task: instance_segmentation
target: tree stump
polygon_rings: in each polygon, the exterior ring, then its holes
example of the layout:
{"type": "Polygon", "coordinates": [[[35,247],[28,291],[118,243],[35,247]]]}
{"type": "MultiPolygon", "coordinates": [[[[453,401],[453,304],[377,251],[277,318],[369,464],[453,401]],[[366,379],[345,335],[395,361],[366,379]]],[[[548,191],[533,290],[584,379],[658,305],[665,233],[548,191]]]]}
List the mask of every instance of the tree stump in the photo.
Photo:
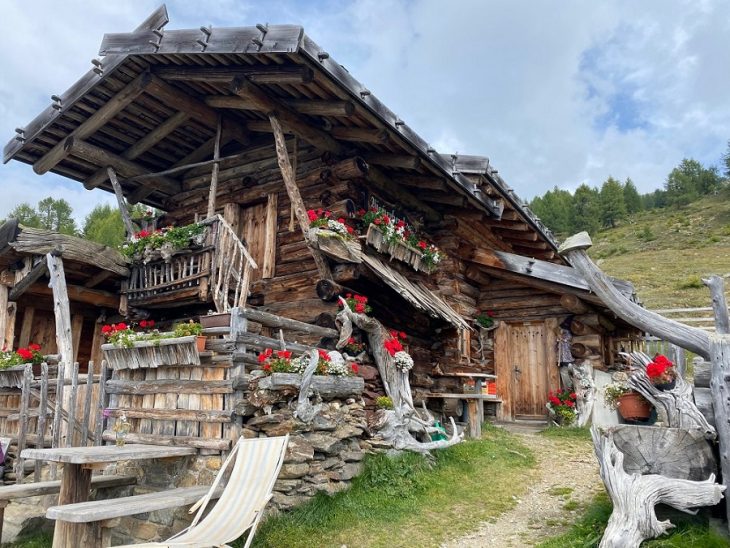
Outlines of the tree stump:
{"type": "Polygon", "coordinates": [[[613,510],[599,547],[604,548],[638,548],[643,540],[658,537],[674,526],[669,520],[659,521],[655,513],[655,505],[661,503],[690,514],[695,512],[694,508],[715,505],[722,499],[725,486],[714,483],[715,477],[713,473],[706,481],[693,481],[685,479],[671,478],[656,474],[642,475],[635,473],[627,473],[624,468],[624,455],[615,445],[612,432],[608,431],[604,436],[594,425],[591,430],[596,455],[600,465],[600,474],[613,504],[613,510]]]}

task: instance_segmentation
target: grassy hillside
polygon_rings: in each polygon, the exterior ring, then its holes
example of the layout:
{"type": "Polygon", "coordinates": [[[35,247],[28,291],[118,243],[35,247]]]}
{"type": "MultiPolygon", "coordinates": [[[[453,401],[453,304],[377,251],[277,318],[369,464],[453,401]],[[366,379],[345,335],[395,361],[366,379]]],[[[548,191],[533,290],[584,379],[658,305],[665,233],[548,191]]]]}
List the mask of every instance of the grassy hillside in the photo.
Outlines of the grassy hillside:
{"type": "Polygon", "coordinates": [[[623,221],[620,226],[593,235],[594,246],[591,250],[591,256],[605,272],[613,276],[631,281],[636,287],[639,296],[647,308],[701,307],[710,305],[709,293],[702,283],[700,278],[713,274],[726,276],[726,296],[730,297],[730,188],[719,195],[706,198],[682,208],[669,208],[639,213],[623,221]]]}

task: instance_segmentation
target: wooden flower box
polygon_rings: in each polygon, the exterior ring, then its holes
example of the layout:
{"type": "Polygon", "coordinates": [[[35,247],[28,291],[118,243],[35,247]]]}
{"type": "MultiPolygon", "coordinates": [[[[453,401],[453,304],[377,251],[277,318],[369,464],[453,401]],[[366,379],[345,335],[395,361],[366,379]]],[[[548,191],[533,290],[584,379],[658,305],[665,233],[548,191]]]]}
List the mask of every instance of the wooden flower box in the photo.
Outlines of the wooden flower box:
{"type": "Polygon", "coordinates": [[[130,348],[119,347],[112,344],[102,344],[102,349],[104,358],[111,369],[127,369],[156,368],[162,366],[173,366],[178,365],[183,366],[200,365],[200,358],[196,342],[197,337],[194,335],[184,337],[161,339],[153,341],[143,341],[137,342],[130,348]]]}
{"type": "MultiPolygon", "coordinates": [[[[356,376],[314,375],[311,386],[313,390],[320,394],[323,399],[341,399],[362,394],[364,390],[364,378],[356,376]]],[[[272,373],[271,375],[261,378],[258,383],[258,388],[275,391],[287,391],[298,392],[301,385],[302,375],[295,373],[272,373]]]]}
{"type": "Polygon", "coordinates": [[[362,263],[362,248],[360,242],[356,239],[346,239],[341,235],[329,230],[318,228],[313,229],[319,250],[329,256],[341,261],[353,263],[362,263]]]}
{"type": "Polygon", "coordinates": [[[204,329],[208,328],[221,327],[229,327],[231,322],[231,313],[220,313],[216,314],[201,315],[199,318],[199,322],[204,329]]]}
{"type": "Polygon", "coordinates": [[[366,242],[378,251],[388,255],[393,259],[399,260],[408,264],[416,271],[422,271],[431,274],[436,268],[428,265],[423,262],[423,254],[420,250],[401,242],[392,243],[387,241],[382,231],[376,225],[370,224],[366,236],[366,242]]]}

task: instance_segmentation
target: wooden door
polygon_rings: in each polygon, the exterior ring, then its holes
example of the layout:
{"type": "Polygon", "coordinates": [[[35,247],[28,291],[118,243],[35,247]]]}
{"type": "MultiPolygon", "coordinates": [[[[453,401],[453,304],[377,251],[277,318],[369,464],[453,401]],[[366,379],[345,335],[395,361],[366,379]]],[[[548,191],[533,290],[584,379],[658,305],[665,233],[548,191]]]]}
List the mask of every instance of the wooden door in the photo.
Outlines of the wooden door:
{"type": "Polygon", "coordinates": [[[557,320],[551,319],[546,321],[517,323],[502,323],[495,334],[495,371],[497,375],[497,387],[498,395],[502,400],[501,418],[506,420],[517,419],[541,419],[547,416],[546,404],[548,392],[559,388],[559,373],[557,367],[555,326],[557,320]]]}
{"type": "Polygon", "coordinates": [[[241,208],[240,219],[240,231],[239,236],[246,246],[249,252],[258,265],[257,269],[251,271],[251,282],[264,278],[272,278],[275,273],[275,254],[277,222],[277,194],[269,194],[266,202],[257,205],[241,208]]]}

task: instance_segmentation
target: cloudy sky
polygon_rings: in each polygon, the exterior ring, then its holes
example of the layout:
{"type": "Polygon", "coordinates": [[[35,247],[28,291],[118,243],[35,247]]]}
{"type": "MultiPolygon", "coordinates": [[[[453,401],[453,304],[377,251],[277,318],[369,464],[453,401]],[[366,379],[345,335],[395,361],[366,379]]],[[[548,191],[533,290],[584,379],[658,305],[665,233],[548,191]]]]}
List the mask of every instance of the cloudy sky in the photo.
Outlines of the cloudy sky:
{"type": "MultiPolygon", "coordinates": [[[[167,5],[171,20],[167,28],[196,28],[202,25],[247,27],[261,22],[302,24],[309,35],[440,152],[487,155],[518,194],[527,200],[555,186],[572,190],[583,182],[599,186],[606,177],[632,178],[642,193],[662,186],[668,172],[685,156],[716,166],[730,139],[730,0],[579,1],[501,0],[323,0],[319,1],[169,0],[167,5]]],[[[105,32],[130,31],[159,4],[159,0],[100,2],[69,0],[0,0],[3,26],[0,41],[0,138],[3,144],[50,102],[50,96],[66,89],[88,69],[105,32]]],[[[30,167],[14,161],[0,167],[0,218],[23,200],[33,204],[47,195],[68,199],[80,220],[100,201],[111,201],[104,191],[85,192],[82,186],[51,174],[36,176],[30,167]]]]}

